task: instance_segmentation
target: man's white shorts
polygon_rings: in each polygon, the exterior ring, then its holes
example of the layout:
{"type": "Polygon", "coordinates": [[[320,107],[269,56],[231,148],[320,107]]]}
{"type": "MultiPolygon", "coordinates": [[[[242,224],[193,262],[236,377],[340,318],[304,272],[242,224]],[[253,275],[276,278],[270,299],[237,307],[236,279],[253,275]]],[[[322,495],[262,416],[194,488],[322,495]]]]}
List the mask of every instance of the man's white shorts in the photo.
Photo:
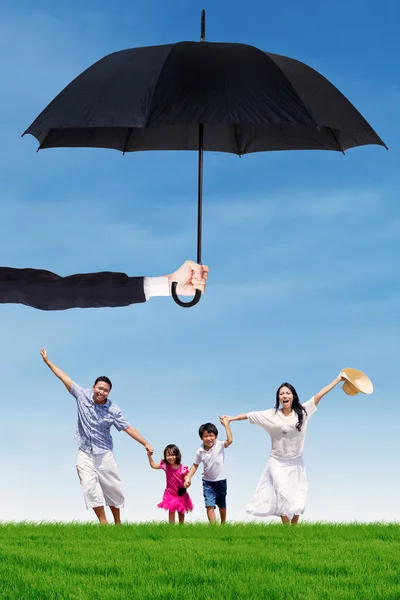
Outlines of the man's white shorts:
{"type": "Polygon", "coordinates": [[[112,506],[119,508],[123,507],[125,500],[121,481],[118,473],[116,461],[112,451],[107,451],[101,454],[93,454],[85,452],[79,448],[76,467],[82,488],[87,509],[102,506],[112,506]]]}

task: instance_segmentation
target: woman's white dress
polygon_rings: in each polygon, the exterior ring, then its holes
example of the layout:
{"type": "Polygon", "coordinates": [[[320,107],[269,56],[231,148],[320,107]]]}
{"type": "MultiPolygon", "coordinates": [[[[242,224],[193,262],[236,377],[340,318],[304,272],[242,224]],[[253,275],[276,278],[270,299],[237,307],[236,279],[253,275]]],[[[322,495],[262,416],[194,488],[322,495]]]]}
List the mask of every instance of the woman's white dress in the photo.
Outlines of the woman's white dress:
{"type": "Polygon", "coordinates": [[[308,414],[304,413],[303,424],[300,432],[295,428],[298,421],[298,416],[293,410],[291,416],[285,416],[280,409],[273,409],[246,413],[249,422],[260,426],[270,434],[272,443],[270,457],[262,474],[255,492],[248,505],[246,511],[250,514],[257,517],[278,516],[285,516],[292,520],[294,515],[304,514],[307,495],[307,481],[305,467],[302,455],[306,431],[309,419],[317,409],[313,397],[303,405],[308,414]]]}

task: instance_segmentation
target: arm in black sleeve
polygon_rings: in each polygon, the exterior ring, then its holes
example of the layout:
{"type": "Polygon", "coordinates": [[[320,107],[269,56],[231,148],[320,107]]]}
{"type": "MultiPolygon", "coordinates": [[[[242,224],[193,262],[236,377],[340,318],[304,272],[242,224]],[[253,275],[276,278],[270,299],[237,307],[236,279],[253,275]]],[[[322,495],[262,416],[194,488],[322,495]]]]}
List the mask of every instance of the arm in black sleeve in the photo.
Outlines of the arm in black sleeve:
{"type": "Polygon", "coordinates": [[[104,272],[84,274],[78,274],[62,277],[49,271],[32,269],[19,269],[4,267],[0,267],[0,303],[12,303],[23,304],[40,310],[63,310],[73,308],[84,308],[119,307],[146,301],[144,290],[144,277],[130,277],[123,273],[104,272]]]}

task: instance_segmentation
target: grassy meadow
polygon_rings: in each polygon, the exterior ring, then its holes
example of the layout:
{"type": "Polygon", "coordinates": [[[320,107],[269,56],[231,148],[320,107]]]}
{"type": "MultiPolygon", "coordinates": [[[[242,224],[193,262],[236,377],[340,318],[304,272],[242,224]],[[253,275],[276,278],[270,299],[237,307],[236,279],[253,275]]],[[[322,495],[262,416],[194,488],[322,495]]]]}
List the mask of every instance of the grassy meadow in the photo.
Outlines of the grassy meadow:
{"type": "Polygon", "coordinates": [[[288,599],[339,599],[379,600],[400,599],[400,524],[367,524],[334,525],[330,524],[301,524],[296,527],[256,524],[229,524],[223,527],[204,524],[194,524],[170,526],[164,523],[126,524],[118,527],[87,524],[5,524],[0,525],[0,598],[10,600],[115,600],[131,598],[135,600],[178,599],[235,600],[239,598],[259,600],[288,599]]]}

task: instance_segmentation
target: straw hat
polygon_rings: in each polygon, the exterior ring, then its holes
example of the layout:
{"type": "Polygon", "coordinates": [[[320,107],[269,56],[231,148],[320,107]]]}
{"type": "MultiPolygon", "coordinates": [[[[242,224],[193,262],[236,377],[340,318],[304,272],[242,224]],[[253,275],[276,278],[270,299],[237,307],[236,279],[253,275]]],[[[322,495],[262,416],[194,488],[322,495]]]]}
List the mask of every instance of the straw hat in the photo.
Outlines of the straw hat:
{"type": "Polygon", "coordinates": [[[366,374],[361,371],[357,369],[351,368],[346,368],[341,371],[341,375],[343,375],[346,379],[343,385],[343,389],[346,394],[353,396],[360,392],[364,394],[371,394],[373,391],[373,385],[371,381],[366,374]]]}

